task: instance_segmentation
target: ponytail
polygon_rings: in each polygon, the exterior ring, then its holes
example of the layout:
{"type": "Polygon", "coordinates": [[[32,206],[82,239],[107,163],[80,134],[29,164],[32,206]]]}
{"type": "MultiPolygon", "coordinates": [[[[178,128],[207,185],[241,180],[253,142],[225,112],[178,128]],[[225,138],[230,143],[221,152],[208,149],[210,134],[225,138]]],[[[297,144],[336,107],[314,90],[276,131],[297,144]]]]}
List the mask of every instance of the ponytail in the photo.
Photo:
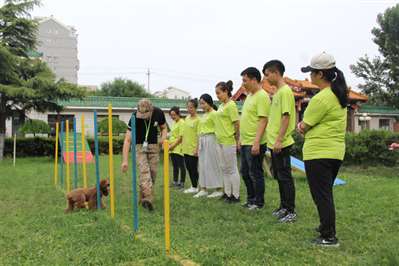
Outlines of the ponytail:
{"type": "Polygon", "coordinates": [[[335,67],[330,69],[324,70],[315,70],[315,72],[321,71],[323,74],[323,78],[327,81],[331,83],[331,89],[337,98],[342,108],[346,108],[348,104],[348,89],[343,72],[337,68],[335,67]]]}
{"type": "Polygon", "coordinates": [[[227,92],[229,98],[233,97],[232,96],[233,86],[233,82],[230,80],[226,82],[221,82],[217,83],[216,88],[220,88],[223,92],[227,92]]]}

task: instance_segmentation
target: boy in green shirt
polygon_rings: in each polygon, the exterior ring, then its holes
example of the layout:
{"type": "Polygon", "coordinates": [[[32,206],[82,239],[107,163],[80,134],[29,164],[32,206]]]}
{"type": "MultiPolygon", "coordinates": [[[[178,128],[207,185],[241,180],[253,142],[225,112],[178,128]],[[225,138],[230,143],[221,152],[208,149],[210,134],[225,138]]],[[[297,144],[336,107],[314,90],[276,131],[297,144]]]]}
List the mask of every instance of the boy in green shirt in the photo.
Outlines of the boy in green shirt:
{"type": "Polygon", "coordinates": [[[260,84],[261,78],[261,74],[259,70],[253,67],[249,67],[241,73],[243,85],[249,94],[248,94],[243,106],[240,122],[241,163],[241,173],[247,189],[247,202],[242,206],[252,210],[256,210],[264,207],[264,197],[265,187],[263,167],[262,166],[264,155],[266,151],[266,138],[265,129],[267,125],[270,108],[270,100],[268,94],[262,88],[260,84]]]}
{"type": "Polygon", "coordinates": [[[283,63],[277,60],[273,60],[266,63],[263,68],[263,72],[269,83],[277,88],[272,100],[272,105],[269,117],[269,121],[266,131],[267,145],[271,153],[273,174],[279,185],[280,199],[280,205],[277,209],[273,211],[273,215],[277,217],[280,222],[287,223],[296,221],[295,204],[295,186],[291,171],[290,149],[294,142],[292,135],[295,128],[296,116],[295,101],[293,93],[291,89],[284,81],[283,77],[285,70],[283,63]]]}

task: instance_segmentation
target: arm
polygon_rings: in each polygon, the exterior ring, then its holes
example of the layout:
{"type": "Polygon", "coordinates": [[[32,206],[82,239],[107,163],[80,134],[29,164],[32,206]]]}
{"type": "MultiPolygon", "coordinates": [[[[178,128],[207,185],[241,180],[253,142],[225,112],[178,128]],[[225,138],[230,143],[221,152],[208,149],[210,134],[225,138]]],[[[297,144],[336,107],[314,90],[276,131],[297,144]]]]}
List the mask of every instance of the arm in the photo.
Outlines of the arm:
{"type": "Polygon", "coordinates": [[[282,147],[282,142],[286,133],[289,123],[290,115],[288,114],[284,114],[281,120],[281,125],[280,130],[274,145],[273,150],[274,152],[278,153],[281,151],[282,147]]]}
{"type": "Polygon", "coordinates": [[[172,150],[177,146],[182,143],[182,137],[180,136],[177,140],[170,144],[170,145],[169,149],[172,150]]]}
{"type": "Polygon", "coordinates": [[[260,152],[260,141],[264,133],[268,122],[268,118],[266,117],[260,117],[259,124],[257,130],[255,139],[251,151],[252,155],[258,155],[260,152]]]}
{"type": "Polygon", "coordinates": [[[164,142],[167,138],[167,129],[166,124],[162,124],[161,126],[160,124],[161,134],[161,143],[163,144],[164,142]]]}
{"type": "Polygon", "coordinates": [[[125,136],[123,147],[123,151],[122,158],[123,158],[121,168],[121,170],[124,174],[128,169],[128,162],[129,152],[131,144],[131,131],[129,130],[127,130],[125,136]]]}
{"type": "Polygon", "coordinates": [[[235,132],[234,136],[235,138],[236,144],[238,151],[241,147],[240,138],[240,127],[239,120],[238,120],[234,122],[234,126],[235,132]]]}

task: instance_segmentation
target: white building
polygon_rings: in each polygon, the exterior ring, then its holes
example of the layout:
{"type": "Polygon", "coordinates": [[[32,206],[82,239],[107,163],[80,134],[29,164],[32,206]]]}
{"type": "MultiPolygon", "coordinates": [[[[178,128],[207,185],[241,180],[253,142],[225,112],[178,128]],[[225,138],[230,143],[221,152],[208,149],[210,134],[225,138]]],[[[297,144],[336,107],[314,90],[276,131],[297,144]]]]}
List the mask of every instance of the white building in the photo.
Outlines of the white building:
{"type": "Polygon", "coordinates": [[[164,90],[155,92],[154,95],[158,97],[170,99],[182,99],[186,100],[191,98],[191,94],[189,92],[173,87],[169,87],[164,90]]]}
{"type": "Polygon", "coordinates": [[[63,78],[68,82],[76,84],[78,83],[78,74],[79,66],[77,42],[78,35],[75,28],[65,25],[53,17],[39,18],[38,37],[37,35],[38,40],[37,51],[42,54],[42,58],[56,75],[57,79],[63,78]]]}

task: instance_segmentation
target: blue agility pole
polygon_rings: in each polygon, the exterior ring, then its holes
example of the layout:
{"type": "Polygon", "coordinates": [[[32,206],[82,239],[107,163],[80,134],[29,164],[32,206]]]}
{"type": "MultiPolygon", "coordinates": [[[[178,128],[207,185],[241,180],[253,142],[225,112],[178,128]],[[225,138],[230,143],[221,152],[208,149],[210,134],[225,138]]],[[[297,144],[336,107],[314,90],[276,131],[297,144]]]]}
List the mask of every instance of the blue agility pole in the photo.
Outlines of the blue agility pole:
{"type": "Polygon", "coordinates": [[[132,162],[132,188],[133,198],[132,196],[133,202],[133,224],[134,232],[137,233],[139,224],[138,217],[138,207],[137,186],[137,174],[136,167],[137,169],[136,158],[136,120],[134,114],[132,114],[131,119],[131,140],[132,162]]]}
{"type": "Polygon", "coordinates": [[[95,147],[95,164],[96,176],[96,180],[97,200],[97,209],[100,209],[101,207],[100,187],[100,180],[99,161],[99,154],[98,139],[98,135],[97,116],[97,112],[95,109],[94,114],[94,127],[95,147]]]}
{"type": "Polygon", "coordinates": [[[63,155],[64,149],[63,145],[64,135],[64,121],[61,121],[61,126],[60,137],[61,135],[60,142],[60,153],[61,157],[60,162],[60,185],[61,183],[60,187],[63,188],[64,186],[64,164],[63,155]]]}
{"type": "Polygon", "coordinates": [[[76,119],[74,116],[73,121],[73,134],[74,152],[74,188],[76,189],[78,186],[78,177],[77,152],[77,140],[76,123],[76,119]]]}

